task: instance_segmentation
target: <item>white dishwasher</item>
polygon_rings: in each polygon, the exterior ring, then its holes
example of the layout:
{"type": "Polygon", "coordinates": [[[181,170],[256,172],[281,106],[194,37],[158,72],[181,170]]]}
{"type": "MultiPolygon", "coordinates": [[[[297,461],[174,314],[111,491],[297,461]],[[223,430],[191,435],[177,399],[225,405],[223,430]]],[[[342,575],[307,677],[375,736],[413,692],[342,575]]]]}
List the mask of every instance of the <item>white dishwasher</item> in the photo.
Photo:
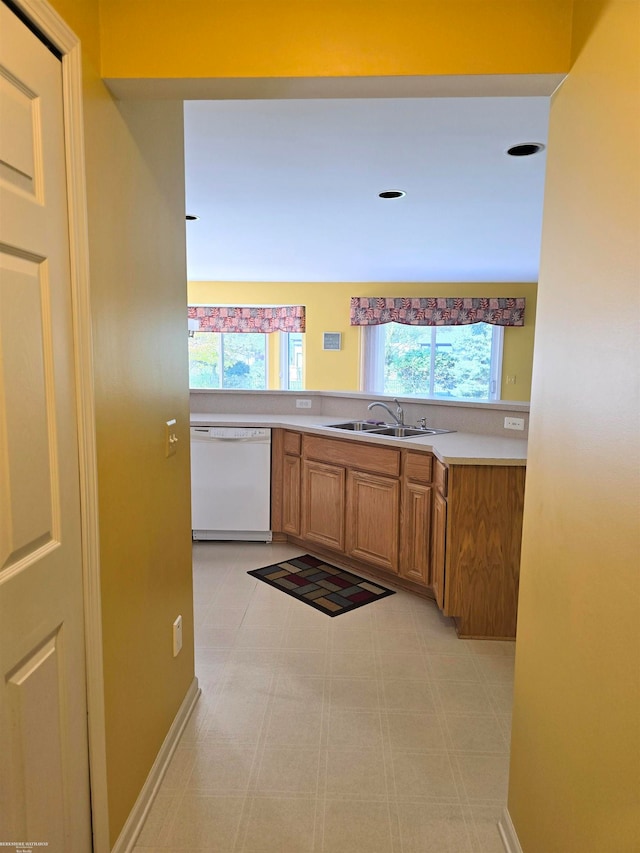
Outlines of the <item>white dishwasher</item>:
{"type": "Polygon", "coordinates": [[[270,526],[271,430],[263,428],[240,427],[191,426],[191,461],[192,529],[194,540],[225,540],[272,541],[270,526]]]}

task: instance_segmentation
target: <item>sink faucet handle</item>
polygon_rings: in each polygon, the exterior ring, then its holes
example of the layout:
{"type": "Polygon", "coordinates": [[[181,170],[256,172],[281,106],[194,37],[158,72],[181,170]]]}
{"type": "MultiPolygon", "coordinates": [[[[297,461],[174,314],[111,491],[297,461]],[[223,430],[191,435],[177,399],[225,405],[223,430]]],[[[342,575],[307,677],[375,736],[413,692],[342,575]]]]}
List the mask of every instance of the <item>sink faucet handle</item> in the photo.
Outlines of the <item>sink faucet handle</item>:
{"type": "Polygon", "coordinates": [[[426,417],[422,417],[419,421],[419,427],[422,429],[427,429],[427,422],[426,417]]]}
{"type": "Polygon", "coordinates": [[[400,425],[404,425],[404,413],[403,409],[398,400],[399,399],[393,399],[396,404],[396,416],[397,420],[400,425]]]}

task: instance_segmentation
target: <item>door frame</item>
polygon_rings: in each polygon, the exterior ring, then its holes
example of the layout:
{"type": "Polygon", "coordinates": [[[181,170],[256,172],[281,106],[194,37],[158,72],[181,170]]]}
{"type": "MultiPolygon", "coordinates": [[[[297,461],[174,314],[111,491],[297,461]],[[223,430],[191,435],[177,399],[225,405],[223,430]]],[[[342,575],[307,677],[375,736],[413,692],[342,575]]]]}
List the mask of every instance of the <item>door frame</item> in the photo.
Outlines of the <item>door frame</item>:
{"type": "Polygon", "coordinates": [[[81,520],[85,659],[88,721],[89,770],[93,853],[110,853],[109,838],[102,640],[96,438],[90,298],[88,221],[84,149],[81,48],[80,40],[46,0],[11,0],[11,5],[18,9],[61,53],[63,89],[63,115],[70,254],[70,267],[76,409],[79,451],[79,477],[81,520]]]}

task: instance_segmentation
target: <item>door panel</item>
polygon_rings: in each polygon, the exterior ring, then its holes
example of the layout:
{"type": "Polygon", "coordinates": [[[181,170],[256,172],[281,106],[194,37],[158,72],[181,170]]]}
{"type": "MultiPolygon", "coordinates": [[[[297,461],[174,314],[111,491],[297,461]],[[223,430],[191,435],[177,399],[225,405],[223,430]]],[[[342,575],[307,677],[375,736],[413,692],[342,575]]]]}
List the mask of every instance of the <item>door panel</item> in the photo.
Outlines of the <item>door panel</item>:
{"type": "Polygon", "coordinates": [[[345,532],[344,527],[345,505],[345,468],[312,461],[304,460],[302,486],[302,535],[304,539],[338,551],[344,551],[345,532]]]}
{"type": "Polygon", "coordinates": [[[91,850],[84,647],[83,592],[78,451],[65,160],[61,63],[4,5],[0,4],[0,733],[0,838],[48,842],[48,853],[84,853],[91,850]]]}
{"type": "Polygon", "coordinates": [[[432,576],[431,581],[435,599],[440,609],[449,615],[445,605],[445,583],[447,582],[445,574],[446,542],[447,503],[437,490],[434,495],[434,504],[432,538],[432,576]]]}
{"type": "Polygon", "coordinates": [[[398,480],[357,471],[349,470],[347,485],[347,500],[348,532],[347,549],[349,554],[393,573],[398,573],[398,540],[400,493],[400,485],[398,480]]]}
{"type": "Polygon", "coordinates": [[[58,523],[60,512],[57,491],[57,471],[55,392],[52,386],[53,368],[50,343],[52,331],[47,285],[46,265],[13,255],[0,251],[0,351],[3,357],[3,369],[0,375],[0,403],[5,414],[0,441],[1,453],[6,463],[7,476],[2,478],[4,489],[0,498],[4,523],[0,529],[0,576],[17,562],[59,536],[58,523]]]}
{"type": "Polygon", "coordinates": [[[430,551],[432,486],[419,483],[408,482],[404,487],[402,501],[401,526],[401,568],[400,573],[403,577],[425,586],[429,584],[430,578],[430,551]]]}
{"type": "Polygon", "coordinates": [[[301,474],[301,457],[285,455],[283,459],[283,486],[282,509],[282,527],[285,532],[296,536],[300,535],[300,510],[301,474]]]}
{"type": "Polygon", "coordinates": [[[62,850],[64,842],[64,807],[63,788],[54,784],[43,793],[38,780],[62,778],[64,771],[63,755],[64,749],[62,723],[64,712],[60,706],[62,702],[60,652],[60,632],[58,631],[38,648],[9,676],[7,693],[9,713],[9,725],[12,735],[11,771],[14,788],[22,791],[24,796],[15,803],[18,814],[18,825],[26,828],[26,838],[47,840],[50,848],[62,850]]]}
{"type": "Polygon", "coordinates": [[[3,133],[0,140],[0,179],[20,190],[41,200],[42,181],[35,178],[41,178],[41,170],[36,171],[36,164],[41,164],[41,146],[39,102],[36,95],[20,80],[14,77],[7,67],[0,64],[0,114],[6,127],[11,127],[12,133],[3,133]]]}

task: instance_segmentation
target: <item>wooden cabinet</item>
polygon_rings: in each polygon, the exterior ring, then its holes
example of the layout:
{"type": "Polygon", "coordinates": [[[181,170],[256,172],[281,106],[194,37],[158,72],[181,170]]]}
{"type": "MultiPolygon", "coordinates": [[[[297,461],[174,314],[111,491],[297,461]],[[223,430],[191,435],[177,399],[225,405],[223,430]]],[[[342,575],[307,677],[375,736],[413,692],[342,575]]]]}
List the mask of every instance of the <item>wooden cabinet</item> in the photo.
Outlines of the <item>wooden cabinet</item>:
{"type": "Polygon", "coordinates": [[[515,637],[525,468],[513,466],[445,465],[431,453],[348,439],[337,439],[285,430],[274,430],[273,459],[272,525],[274,532],[339,559],[347,557],[354,567],[394,577],[397,583],[415,591],[430,590],[446,616],[454,617],[460,637],[515,637]]]}
{"type": "Polygon", "coordinates": [[[301,490],[301,457],[284,454],[282,462],[282,522],[281,527],[283,532],[296,536],[300,534],[301,490]]]}
{"type": "Polygon", "coordinates": [[[304,459],[302,470],[302,536],[305,540],[341,552],[345,550],[345,485],[346,473],[344,467],[304,459]]]}
{"type": "Polygon", "coordinates": [[[433,480],[435,489],[440,492],[441,495],[446,498],[448,486],[448,470],[447,466],[437,459],[434,461],[433,476],[433,480]]]}
{"type": "Polygon", "coordinates": [[[446,581],[445,574],[447,523],[447,504],[446,500],[448,481],[448,468],[439,460],[435,458],[433,469],[433,509],[431,539],[431,573],[430,580],[435,599],[440,608],[444,610],[445,596],[445,585],[446,581]]]}
{"type": "Polygon", "coordinates": [[[426,587],[430,582],[430,566],[431,560],[430,539],[432,507],[432,487],[428,485],[410,482],[403,484],[401,527],[401,549],[400,572],[401,576],[426,587]]]}
{"type": "Polygon", "coordinates": [[[357,442],[329,439],[312,435],[303,435],[303,487],[302,496],[303,538],[348,555],[369,565],[396,574],[398,570],[398,548],[400,451],[392,448],[357,442]]]}
{"type": "Polygon", "coordinates": [[[349,469],[347,475],[347,553],[354,557],[397,575],[398,570],[400,495],[400,480],[349,469]]]}
{"type": "Polygon", "coordinates": [[[402,504],[400,531],[401,546],[400,555],[400,576],[422,586],[430,585],[431,566],[432,485],[433,457],[431,453],[405,451],[403,461],[402,504]]]}
{"type": "Polygon", "coordinates": [[[271,527],[275,538],[286,538],[283,534],[299,537],[301,530],[301,472],[302,468],[301,455],[301,433],[276,428],[272,433],[272,487],[271,510],[271,527]]]}
{"type": "Polygon", "coordinates": [[[402,577],[422,587],[427,587],[430,581],[431,482],[433,459],[432,454],[411,452],[390,447],[277,430],[274,437],[272,518],[275,531],[353,558],[367,566],[402,577]]]}
{"type": "Polygon", "coordinates": [[[444,614],[454,616],[459,636],[507,638],[515,638],[525,478],[525,467],[453,465],[449,467],[445,553],[444,614]]]}
{"type": "Polygon", "coordinates": [[[446,500],[439,491],[434,491],[431,548],[431,584],[435,599],[440,609],[444,609],[445,563],[446,519],[447,509],[446,500]]]}
{"type": "Polygon", "coordinates": [[[313,435],[304,435],[302,452],[305,459],[312,459],[357,470],[365,471],[385,476],[399,477],[400,473],[401,451],[389,447],[345,440],[335,440],[313,435]]]}
{"type": "Polygon", "coordinates": [[[433,480],[434,488],[431,547],[431,586],[436,601],[445,614],[454,618],[459,637],[477,637],[514,638],[516,632],[517,604],[525,477],[526,469],[521,466],[497,466],[445,465],[435,459],[433,480]]]}

